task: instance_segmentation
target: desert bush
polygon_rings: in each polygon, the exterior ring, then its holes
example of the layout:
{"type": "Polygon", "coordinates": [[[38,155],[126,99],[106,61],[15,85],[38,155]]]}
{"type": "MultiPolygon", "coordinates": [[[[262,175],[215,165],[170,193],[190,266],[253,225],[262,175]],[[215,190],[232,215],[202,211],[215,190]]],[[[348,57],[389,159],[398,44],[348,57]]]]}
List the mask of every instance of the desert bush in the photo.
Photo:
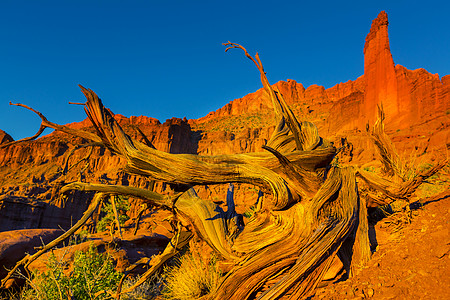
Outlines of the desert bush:
{"type": "MultiPolygon", "coordinates": [[[[450,181],[448,171],[450,170],[450,166],[447,166],[441,170],[441,172],[435,174],[426,179],[422,185],[418,188],[416,193],[419,198],[426,198],[444,192],[450,188],[450,181]]],[[[432,167],[428,164],[422,165],[422,170],[426,170],[432,167]]]]}
{"type": "Polygon", "coordinates": [[[21,299],[35,299],[56,300],[75,299],[79,300],[90,299],[111,299],[109,294],[100,292],[115,289],[122,275],[122,274],[114,270],[113,264],[110,255],[106,253],[99,253],[92,244],[87,251],[79,251],[75,253],[73,265],[73,269],[68,275],[65,269],[65,264],[62,260],[58,260],[54,254],[50,255],[47,264],[48,270],[41,273],[34,273],[32,279],[28,282],[28,286],[24,288],[21,295],[21,299]]]}
{"type": "Polygon", "coordinates": [[[221,279],[221,273],[218,269],[215,258],[211,258],[209,263],[205,262],[200,255],[196,255],[195,253],[188,252],[176,260],[174,266],[166,269],[164,273],[165,286],[161,294],[167,299],[176,299],[180,300],[197,299],[202,296],[211,293],[215,291],[219,284],[221,279]]]}
{"type": "MultiPolygon", "coordinates": [[[[114,223],[115,219],[113,208],[111,202],[107,202],[102,208],[101,214],[103,215],[97,225],[97,232],[102,232],[108,229],[114,223]]],[[[116,203],[117,209],[119,213],[119,222],[121,226],[130,218],[125,214],[129,209],[128,201],[128,197],[119,196],[116,197],[116,203]]]]}

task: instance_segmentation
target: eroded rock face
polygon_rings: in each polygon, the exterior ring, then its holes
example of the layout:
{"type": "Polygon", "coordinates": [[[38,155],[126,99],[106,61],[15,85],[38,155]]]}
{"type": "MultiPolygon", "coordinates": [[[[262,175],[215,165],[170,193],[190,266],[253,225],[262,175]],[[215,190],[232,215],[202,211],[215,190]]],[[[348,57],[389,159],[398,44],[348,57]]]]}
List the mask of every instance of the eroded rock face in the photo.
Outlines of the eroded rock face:
{"type": "MultiPolygon", "coordinates": [[[[364,74],[357,79],[338,84],[328,89],[318,85],[312,85],[306,88],[293,80],[281,81],[273,85],[278,89],[299,119],[313,122],[318,127],[320,135],[339,144],[344,137],[351,147],[352,162],[366,162],[375,158],[375,149],[365,133],[366,124],[373,124],[377,113],[377,105],[382,103],[387,117],[386,125],[388,132],[402,151],[411,151],[413,145],[412,140],[423,149],[445,150],[450,147],[449,129],[450,125],[450,76],[439,77],[421,69],[412,71],[394,63],[389,46],[387,13],[381,12],[373,22],[364,46],[364,74]]],[[[15,197],[36,201],[46,206],[42,215],[54,214],[55,223],[64,221],[66,226],[75,223],[90,200],[76,196],[63,200],[59,194],[59,189],[66,183],[73,181],[83,181],[97,183],[129,185],[148,189],[153,184],[145,178],[126,174],[121,169],[125,164],[125,160],[104,149],[94,148],[90,157],[85,159],[90,149],[79,149],[69,156],[75,145],[83,143],[81,139],[54,132],[35,141],[0,149],[0,194],[9,201],[15,197]]],[[[263,88],[233,101],[202,118],[194,120],[172,118],[161,124],[158,120],[143,116],[127,118],[118,114],[114,117],[131,137],[144,143],[151,144],[160,150],[175,153],[190,153],[204,155],[215,155],[237,153],[259,152],[272,134],[275,124],[272,104],[263,88]]],[[[221,200],[227,188],[205,187],[198,190],[200,194],[213,200],[221,200]]],[[[237,197],[256,199],[258,192],[248,187],[236,188],[240,193],[237,197]]],[[[73,128],[94,131],[87,119],[81,122],[69,124],[73,128]]],[[[29,222],[43,226],[41,221],[23,218],[23,224],[29,222]]],[[[8,136],[0,133],[0,140],[9,140],[8,136]]],[[[156,191],[163,191],[163,185],[156,185],[156,191]]]]}
{"type": "Polygon", "coordinates": [[[25,230],[17,230],[5,232],[0,232],[0,267],[0,279],[4,278],[8,272],[5,268],[10,269],[15,266],[16,263],[24,257],[26,253],[33,254],[36,252],[35,247],[42,246],[42,243],[48,243],[63,233],[63,231],[59,229],[27,229],[25,230]]]}
{"type": "Polygon", "coordinates": [[[391,117],[398,114],[397,83],[394,62],[390,50],[388,31],[388,18],[386,12],[382,11],[373,22],[369,33],[366,38],[364,49],[364,72],[366,84],[364,101],[362,104],[361,117],[369,122],[369,124],[373,124],[376,119],[377,113],[377,105],[382,102],[387,115],[391,117]]]}
{"type": "Polygon", "coordinates": [[[400,65],[396,65],[395,69],[396,73],[398,90],[399,112],[397,120],[392,122],[393,125],[397,125],[400,129],[405,127],[401,124],[417,124],[419,120],[423,122],[444,114],[450,109],[450,88],[448,76],[444,76],[441,81],[438,74],[431,74],[423,69],[419,69],[411,71],[400,65]]]}
{"type": "MultiPolygon", "coordinates": [[[[54,132],[35,141],[18,144],[0,150],[0,231],[35,228],[62,228],[67,229],[78,221],[90,203],[94,193],[85,193],[73,192],[64,196],[59,193],[60,188],[71,181],[84,181],[98,183],[128,185],[144,188],[149,188],[151,182],[144,177],[128,175],[120,169],[125,165],[125,160],[103,148],[93,148],[90,157],[87,156],[91,150],[85,148],[73,151],[76,145],[85,143],[79,138],[70,137],[60,132],[54,132]]],[[[172,118],[161,124],[158,120],[142,116],[129,118],[119,115],[114,116],[129,135],[139,141],[151,144],[160,150],[175,153],[192,153],[196,148],[190,127],[187,120],[172,118]]],[[[73,128],[94,131],[88,119],[80,122],[67,125],[73,128]]]]}
{"type": "Polygon", "coordinates": [[[412,71],[400,65],[395,65],[390,51],[388,33],[388,20],[387,15],[383,10],[373,22],[365,43],[364,52],[365,71],[364,76],[366,83],[364,99],[361,108],[360,118],[368,121],[371,125],[376,118],[377,106],[382,104],[386,114],[388,127],[402,129],[424,122],[443,115],[450,107],[450,99],[447,79],[440,80],[438,74],[431,74],[422,68],[412,71]]]}
{"type": "MultiPolygon", "coordinates": [[[[361,77],[356,80],[338,84],[332,88],[326,89],[322,86],[316,85],[312,85],[305,89],[303,85],[294,80],[280,81],[273,85],[274,89],[280,91],[286,101],[294,111],[299,111],[298,106],[309,106],[314,107],[335,102],[350,95],[355,92],[363,92],[365,87],[361,77]]],[[[244,115],[248,115],[254,113],[260,113],[274,109],[265,91],[262,88],[257,91],[235,100],[227,104],[223,107],[213,112],[211,112],[206,116],[196,120],[189,120],[190,124],[196,126],[215,120],[226,117],[244,115]]],[[[303,111],[304,114],[309,112],[303,111]]]]}
{"type": "Polygon", "coordinates": [[[25,229],[40,228],[40,223],[42,219],[45,208],[45,204],[35,200],[22,197],[12,196],[7,196],[3,195],[0,199],[0,232],[21,229],[25,229]]]}
{"type": "Polygon", "coordinates": [[[12,142],[14,139],[8,134],[4,131],[2,130],[0,130],[0,144],[6,143],[8,142],[12,142]]]}

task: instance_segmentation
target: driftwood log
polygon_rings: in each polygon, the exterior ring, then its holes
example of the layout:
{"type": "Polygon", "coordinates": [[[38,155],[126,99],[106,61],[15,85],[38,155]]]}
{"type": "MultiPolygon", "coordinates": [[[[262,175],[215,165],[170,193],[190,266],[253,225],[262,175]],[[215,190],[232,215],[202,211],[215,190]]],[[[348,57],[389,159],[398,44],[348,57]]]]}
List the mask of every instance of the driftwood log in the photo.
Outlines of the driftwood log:
{"type": "MultiPolygon", "coordinates": [[[[127,290],[110,291],[118,298],[124,293],[133,289],[148,278],[195,235],[210,246],[222,262],[229,267],[216,291],[203,297],[210,299],[298,299],[309,295],[323,279],[333,262],[339,259],[350,276],[370,259],[371,254],[368,235],[367,207],[387,204],[398,199],[407,199],[423,181],[444,166],[445,162],[440,163],[430,170],[409,178],[401,175],[401,162],[389,138],[384,132],[384,116],[381,107],[379,118],[370,133],[380,152],[386,176],[383,178],[355,167],[341,167],[331,164],[338,151],[330,142],[320,136],[315,125],[305,121],[298,121],[279,91],[275,91],[268,81],[258,54],[253,58],[241,45],[226,42],[227,50],[237,48],[243,50],[246,56],[254,62],[260,73],[262,83],[272,102],[278,123],[272,136],[261,152],[255,153],[213,156],[202,156],[187,154],[171,154],[156,150],[148,141],[144,144],[129,137],[121,128],[111,112],[105,108],[97,95],[91,90],[80,86],[87,100],[84,104],[86,113],[96,130],[96,134],[63,126],[50,122],[39,112],[22,104],[13,104],[33,110],[42,119],[41,128],[35,136],[23,140],[35,139],[47,127],[80,137],[96,146],[100,145],[125,158],[127,162],[126,172],[145,176],[152,180],[177,185],[184,188],[180,193],[169,196],[164,196],[151,191],[132,187],[82,183],[73,183],[64,187],[63,192],[72,189],[99,192],[88,213],[107,195],[128,195],[141,198],[149,204],[172,211],[178,223],[176,234],[162,254],[137,262],[150,267],[138,283],[127,290]],[[255,212],[244,226],[238,224],[231,196],[226,213],[213,203],[199,198],[190,187],[222,183],[248,183],[259,187],[267,196],[262,197],[255,212]]],[[[37,255],[21,260],[20,265],[28,265],[37,255]]],[[[53,242],[39,252],[49,249],[53,242]]],[[[20,141],[2,145],[4,147],[20,141]]]]}

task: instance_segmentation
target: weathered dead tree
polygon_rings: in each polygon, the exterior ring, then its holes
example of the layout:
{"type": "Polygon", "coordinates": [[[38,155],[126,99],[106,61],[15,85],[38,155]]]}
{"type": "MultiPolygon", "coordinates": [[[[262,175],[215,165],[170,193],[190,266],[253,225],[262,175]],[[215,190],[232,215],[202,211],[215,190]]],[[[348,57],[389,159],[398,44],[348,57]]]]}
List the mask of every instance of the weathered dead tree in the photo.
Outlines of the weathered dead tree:
{"type": "MultiPolygon", "coordinates": [[[[317,128],[310,122],[298,121],[279,91],[275,91],[268,81],[258,54],[253,58],[241,45],[226,42],[227,50],[238,47],[257,66],[265,90],[270,97],[278,123],[271,138],[264,147],[265,152],[214,156],[202,156],[187,154],[171,154],[156,150],[149,142],[145,144],[132,139],[121,128],[110,111],[104,107],[97,95],[91,90],[81,87],[82,91],[86,97],[85,110],[98,134],[94,134],[51,123],[40,113],[34,110],[42,119],[41,132],[46,126],[80,137],[90,142],[106,147],[127,160],[126,172],[146,176],[152,180],[181,185],[186,187],[185,191],[171,196],[164,196],[150,191],[132,187],[81,183],[73,183],[66,186],[63,191],[74,189],[99,192],[97,199],[110,195],[128,195],[141,198],[150,204],[173,212],[178,224],[176,234],[162,254],[137,262],[149,266],[148,270],[132,289],[146,280],[195,235],[209,245],[228,269],[217,291],[204,297],[210,299],[298,299],[311,293],[325,275],[334,260],[339,258],[350,275],[367,262],[371,255],[368,234],[367,206],[386,204],[397,199],[407,198],[425,178],[437,172],[445,163],[439,164],[431,170],[407,180],[391,182],[387,177],[399,174],[399,159],[389,139],[384,133],[382,112],[371,134],[382,155],[382,160],[387,172],[386,179],[353,167],[338,167],[330,164],[338,151],[331,143],[319,136],[317,128]],[[243,228],[236,221],[233,205],[229,200],[228,211],[224,213],[215,203],[198,198],[190,187],[222,183],[246,183],[256,185],[272,197],[264,197],[254,214],[243,228]],[[364,191],[364,198],[360,193],[361,187],[364,191]]],[[[115,295],[118,299],[123,292],[120,286],[115,295]]],[[[26,265],[33,257],[21,262],[26,265]]]]}

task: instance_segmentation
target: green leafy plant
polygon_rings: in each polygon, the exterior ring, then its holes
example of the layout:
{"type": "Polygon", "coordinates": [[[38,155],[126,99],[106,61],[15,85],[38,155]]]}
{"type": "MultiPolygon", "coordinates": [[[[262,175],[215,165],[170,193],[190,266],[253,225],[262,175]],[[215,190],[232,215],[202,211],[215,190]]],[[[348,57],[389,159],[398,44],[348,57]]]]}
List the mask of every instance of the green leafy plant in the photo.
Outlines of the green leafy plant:
{"type": "MultiPolygon", "coordinates": [[[[109,200],[102,208],[101,213],[104,216],[100,220],[97,225],[97,232],[102,232],[107,230],[115,221],[115,217],[112,204],[109,200]]],[[[130,218],[125,214],[129,210],[128,197],[118,196],[116,198],[116,206],[119,213],[119,222],[121,226],[130,218]]]]}
{"type": "Polygon", "coordinates": [[[22,291],[21,299],[34,299],[63,300],[72,298],[77,300],[94,299],[111,299],[110,295],[103,291],[114,290],[117,286],[122,274],[114,270],[114,267],[109,253],[99,253],[92,244],[86,252],[80,251],[75,253],[73,264],[73,269],[68,275],[63,260],[58,260],[54,254],[50,255],[47,264],[48,270],[42,273],[34,273],[32,279],[28,282],[28,286],[22,291]]]}

